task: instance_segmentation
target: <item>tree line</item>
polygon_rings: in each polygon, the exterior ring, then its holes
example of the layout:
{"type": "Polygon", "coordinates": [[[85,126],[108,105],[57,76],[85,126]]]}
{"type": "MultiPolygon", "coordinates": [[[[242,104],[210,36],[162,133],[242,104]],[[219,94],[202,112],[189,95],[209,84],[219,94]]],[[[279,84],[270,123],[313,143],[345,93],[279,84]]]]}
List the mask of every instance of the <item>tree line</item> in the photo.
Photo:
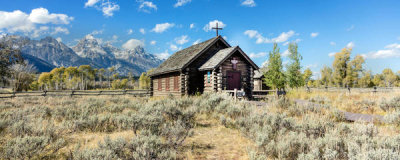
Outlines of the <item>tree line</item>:
{"type": "Polygon", "coordinates": [[[97,68],[93,68],[89,65],[82,65],[78,67],[63,67],[55,68],[49,72],[44,72],[40,74],[36,81],[34,81],[31,85],[32,90],[63,90],[67,89],[72,90],[79,90],[102,89],[148,89],[150,85],[150,77],[146,75],[149,73],[142,73],[138,80],[138,85],[135,84],[136,80],[133,73],[129,72],[127,76],[120,76],[116,71],[115,67],[111,67],[106,69],[102,68],[98,69],[97,68]]]}
{"type": "Polygon", "coordinates": [[[380,73],[373,75],[371,70],[364,69],[365,59],[362,55],[356,55],[353,59],[351,56],[352,48],[344,48],[339,52],[335,53],[335,58],[331,67],[325,65],[320,71],[320,75],[317,79],[312,79],[313,73],[309,68],[305,69],[302,73],[302,68],[301,63],[302,57],[298,51],[298,44],[293,42],[288,45],[289,56],[288,54],[289,62],[285,67],[282,63],[282,59],[279,47],[275,42],[273,50],[269,52],[267,64],[260,70],[264,75],[263,83],[274,89],[283,90],[286,88],[296,88],[305,86],[310,87],[359,87],[363,88],[372,87],[400,87],[400,71],[396,73],[389,68],[385,69],[380,73]]]}
{"type": "Polygon", "coordinates": [[[126,76],[122,76],[117,73],[115,67],[106,68],[94,68],[89,65],[53,68],[50,72],[44,72],[37,75],[37,69],[27,61],[23,59],[19,50],[0,43],[0,80],[4,86],[12,86],[14,91],[41,90],[63,90],[67,89],[72,90],[107,89],[148,89],[150,86],[150,77],[147,75],[152,71],[142,73],[138,79],[138,84],[133,74],[131,72],[126,76]]]}

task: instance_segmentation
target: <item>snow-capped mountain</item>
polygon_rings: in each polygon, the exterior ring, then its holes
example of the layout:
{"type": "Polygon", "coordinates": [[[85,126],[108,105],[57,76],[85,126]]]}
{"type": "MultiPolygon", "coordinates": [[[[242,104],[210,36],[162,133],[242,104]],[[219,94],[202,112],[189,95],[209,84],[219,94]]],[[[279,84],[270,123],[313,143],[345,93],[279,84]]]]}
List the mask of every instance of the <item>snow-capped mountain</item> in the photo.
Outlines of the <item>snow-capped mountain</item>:
{"type": "Polygon", "coordinates": [[[144,72],[159,65],[162,61],[153,55],[148,53],[140,46],[132,50],[126,50],[115,47],[108,43],[104,44],[99,40],[90,35],[88,35],[81,39],[77,45],[71,48],[51,37],[47,37],[40,40],[32,40],[26,37],[11,35],[7,35],[0,38],[0,41],[21,50],[22,55],[37,67],[41,71],[48,71],[51,67],[89,65],[90,65],[96,68],[108,68],[114,66],[120,75],[125,75],[132,71],[134,75],[139,75],[144,72]],[[47,69],[40,69],[45,68],[47,69]]]}
{"type": "Polygon", "coordinates": [[[146,52],[143,47],[139,46],[131,50],[121,49],[113,46],[109,43],[102,44],[100,40],[97,39],[90,35],[88,35],[81,39],[77,45],[71,48],[80,56],[89,59],[93,62],[100,66],[108,66],[107,67],[115,66],[117,71],[121,74],[127,74],[128,72],[132,72],[136,75],[140,75],[139,74],[157,66],[161,63],[161,60],[157,58],[153,55],[146,52]]]}

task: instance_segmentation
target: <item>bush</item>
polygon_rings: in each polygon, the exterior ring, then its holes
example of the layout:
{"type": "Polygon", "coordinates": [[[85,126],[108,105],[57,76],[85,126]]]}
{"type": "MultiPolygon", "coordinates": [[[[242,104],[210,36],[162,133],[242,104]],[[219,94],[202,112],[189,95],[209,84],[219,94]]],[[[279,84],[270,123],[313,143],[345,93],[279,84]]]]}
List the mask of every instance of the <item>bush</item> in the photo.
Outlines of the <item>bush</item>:
{"type": "Polygon", "coordinates": [[[385,111],[390,111],[388,110],[394,109],[399,110],[400,108],[400,97],[398,96],[396,97],[395,97],[391,99],[388,102],[386,99],[382,99],[379,105],[380,108],[385,111]]]}
{"type": "Polygon", "coordinates": [[[12,139],[8,141],[7,142],[4,147],[4,153],[2,157],[5,159],[30,159],[35,158],[40,159],[40,158],[44,152],[45,148],[48,144],[49,142],[49,138],[44,136],[34,137],[27,136],[25,137],[19,137],[12,139]]]}
{"type": "Polygon", "coordinates": [[[140,134],[133,138],[129,141],[120,138],[115,140],[111,140],[108,136],[104,139],[104,143],[99,143],[98,148],[92,149],[77,150],[71,155],[70,159],[117,159],[176,159],[176,151],[169,147],[168,144],[164,143],[160,137],[152,134],[148,131],[142,131],[140,134]]]}

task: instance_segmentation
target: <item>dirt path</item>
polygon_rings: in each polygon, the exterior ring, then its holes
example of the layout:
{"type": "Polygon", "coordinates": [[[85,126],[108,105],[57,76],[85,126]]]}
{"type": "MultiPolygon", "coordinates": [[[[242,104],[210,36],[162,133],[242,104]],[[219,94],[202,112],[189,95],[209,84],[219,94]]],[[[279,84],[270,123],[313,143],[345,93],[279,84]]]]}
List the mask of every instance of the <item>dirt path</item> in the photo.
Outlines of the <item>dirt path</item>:
{"type": "Polygon", "coordinates": [[[185,142],[186,149],[185,156],[188,159],[234,159],[236,160],[249,159],[248,154],[249,149],[254,146],[252,142],[248,139],[242,136],[238,130],[234,129],[227,128],[219,123],[217,120],[206,119],[206,116],[198,118],[198,125],[194,129],[194,135],[188,138],[185,142]]]}

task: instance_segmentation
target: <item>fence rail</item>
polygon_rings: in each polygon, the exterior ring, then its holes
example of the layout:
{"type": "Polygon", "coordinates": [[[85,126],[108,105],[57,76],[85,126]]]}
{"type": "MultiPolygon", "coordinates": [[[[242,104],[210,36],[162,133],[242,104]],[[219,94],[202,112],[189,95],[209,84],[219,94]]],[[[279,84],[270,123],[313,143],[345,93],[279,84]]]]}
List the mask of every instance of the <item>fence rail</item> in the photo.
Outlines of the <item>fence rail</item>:
{"type": "Polygon", "coordinates": [[[87,90],[53,90],[51,91],[36,91],[20,92],[16,92],[0,93],[0,98],[9,98],[22,97],[43,96],[43,97],[50,96],[71,96],[69,97],[76,96],[91,96],[112,95],[122,95],[143,96],[149,96],[151,91],[147,90],[101,90],[97,91],[87,90]]]}
{"type": "Polygon", "coordinates": [[[386,87],[362,88],[343,88],[333,87],[330,87],[326,88],[306,88],[307,91],[317,91],[334,92],[347,92],[354,93],[383,93],[396,92],[400,92],[400,88],[396,87],[386,87]]]}

